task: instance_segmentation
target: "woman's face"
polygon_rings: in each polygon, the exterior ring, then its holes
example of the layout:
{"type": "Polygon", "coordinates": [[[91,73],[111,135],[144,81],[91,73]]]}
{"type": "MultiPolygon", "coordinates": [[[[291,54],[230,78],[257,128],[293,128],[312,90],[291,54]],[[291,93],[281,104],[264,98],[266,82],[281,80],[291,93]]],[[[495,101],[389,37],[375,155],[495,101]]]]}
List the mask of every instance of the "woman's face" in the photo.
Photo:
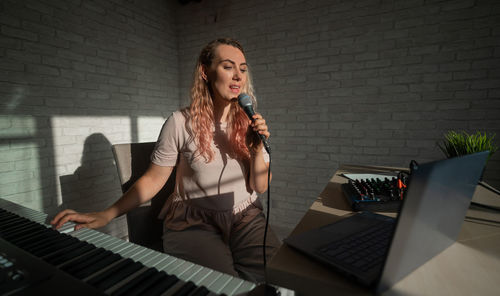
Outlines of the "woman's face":
{"type": "Polygon", "coordinates": [[[221,44],[215,48],[214,58],[209,68],[205,72],[207,78],[213,92],[214,100],[221,102],[228,102],[234,99],[236,99],[239,94],[242,93],[247,81],[247,66],[245,58],[242,52],[237,48],[229,45],[221,44]]]}

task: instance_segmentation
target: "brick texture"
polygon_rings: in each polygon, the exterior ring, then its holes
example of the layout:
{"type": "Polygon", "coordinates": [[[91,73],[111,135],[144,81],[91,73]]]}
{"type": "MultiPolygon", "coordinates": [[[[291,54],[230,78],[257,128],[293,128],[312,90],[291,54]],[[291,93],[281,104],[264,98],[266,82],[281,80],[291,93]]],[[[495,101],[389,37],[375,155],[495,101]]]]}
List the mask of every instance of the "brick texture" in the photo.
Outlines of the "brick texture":
{"type": "MultiPolygon", "coordinates": [[[[338,166],[345,163],[360,164],[407,166],[412,159],[423,162],[444,158],[436,144],[447,130],[480,131],[497,134],[495,142],[499,144],[500,131],[499,78],[500,2],[491,1],[296,1],[210,1],[184,6],[179,9],[179,50],[185,54],[179,56],[181,69],[192,69],[196,53],[204,43],[219,36],[231,36],[243,42],[251,69],[259,102],[259,110],[268,121],[272,135],[273,167],[271,222],[285,233],[292,229],[324,187],[338,166]]],[[[484,176],[485,181],[500,188],[500,155],[498,151],[489,161],[484,176]]],[[[190,73],[181,71],[181,95],[186,96],[190,73]]]]}
{"type": "MultiPolygon", "coordinates": [[[[335,1],[325,0],[263,1],[195,1],[181,6],[175,1],[148,0],[144,1],[112,0],[101,1],[5,0],[0,3],[0,164],[0,195],[40,210],[53,211],[66,206],[87,210],[102,208],[116,199],[120,193],[109,145],[122,142],[155,140],[162,121],[171,111],[188,104],[188,94],[195,60],[202,46],[218,36],[232,36],[243,43],[253,76],[261,112],[270,125],[273,154],[273,171],[271,221],[283,236],[292,229],[324,187],[338,166],[344,163],[405,166],[413,159],[422,162],[443,158],[436,144],[447,130],[480,131],[497,134],[496,145],[500,136],[500,3],[494,0],[468,1],[335,1]]],[[[485,181],[500,189],[500,151],[489,160],[484,176],[485,181]]],[[[126,235],[122,220],[107,230],[121,237],[126,235]]]]}
{"type": "MultiPolygon", "coordinates": [[[[72,208],[82,211],[95,211],[107,207],[122,194],[111,150],[111,144],[142,141],[155,141],[164,118],[178,108],[178,56],[173,4],[158,0],[144,1],[75,1],[34,0],[6,1],[0,3],[0,163],[0,196],[38,210],[53,213],[63,208],[72,208]]],[[[122,216],[103,230],[119,237],[127,237],[126,223],[122,216]]]]}

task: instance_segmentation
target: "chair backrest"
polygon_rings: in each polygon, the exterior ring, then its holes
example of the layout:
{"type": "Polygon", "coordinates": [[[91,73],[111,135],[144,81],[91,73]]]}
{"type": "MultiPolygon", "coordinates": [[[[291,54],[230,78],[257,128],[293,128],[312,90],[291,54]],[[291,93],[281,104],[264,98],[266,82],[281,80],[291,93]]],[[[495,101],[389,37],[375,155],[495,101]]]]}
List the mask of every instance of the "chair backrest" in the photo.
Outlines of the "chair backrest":
{"type": "MultiPolygon", "coordinates": [[[[129,241],[159,251],[163,251],[162,241],[163,225],[163,221],[158,218],[159,213],[166,200],[174,190],[175,184],[175,168],[167,182],[157,195],[149,202],[144,204],[137,208],[132,210],[127,213],[127,220],[129,237],[129,241]]],[[[115,160],[119,178],[121,183],[122,192],[126,192],[145,172],[151,163],[150,157],[155,146],[155,142],[118,144],[112,146],[113,155],[115,160]]]]}

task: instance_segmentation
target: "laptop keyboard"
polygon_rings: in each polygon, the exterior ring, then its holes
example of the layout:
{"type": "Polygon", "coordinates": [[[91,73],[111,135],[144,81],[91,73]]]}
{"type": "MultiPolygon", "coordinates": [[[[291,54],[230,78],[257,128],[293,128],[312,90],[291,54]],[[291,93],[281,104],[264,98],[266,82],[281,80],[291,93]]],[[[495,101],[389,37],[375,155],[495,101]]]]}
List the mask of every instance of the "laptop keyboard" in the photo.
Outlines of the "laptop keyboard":
{"type": "Polygon", "coordinates": [[[338,263],[352,267],[362,271],[366,271],[382,263],[391,239],[394,228],[394,223],[381,222],[383,223],[378,223],[369,229],[343,239],[335,241],[318,249],[318,253],[332,261],[338,263]]]}

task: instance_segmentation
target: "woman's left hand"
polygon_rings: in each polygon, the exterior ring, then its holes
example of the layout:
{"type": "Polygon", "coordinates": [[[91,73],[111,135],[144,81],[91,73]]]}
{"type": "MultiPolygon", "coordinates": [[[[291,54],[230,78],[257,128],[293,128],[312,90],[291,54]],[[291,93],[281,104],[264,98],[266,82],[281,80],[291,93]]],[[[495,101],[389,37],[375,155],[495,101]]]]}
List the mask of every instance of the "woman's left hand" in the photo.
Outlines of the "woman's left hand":
{"type": "Polygon", "coordinates": [[[247,144],[251,153],[257,153],[261,151],[263,147],[263,144],[258,134],[264,135],[267,140],[270,136],[270,132],[268,131],[268,127],[264,118],[259,113],[253,114],[253,121],[251,121],[248,134],[247,135],[247,144]],[[250,131],[251,127],[252,131],[250,131]]]}

